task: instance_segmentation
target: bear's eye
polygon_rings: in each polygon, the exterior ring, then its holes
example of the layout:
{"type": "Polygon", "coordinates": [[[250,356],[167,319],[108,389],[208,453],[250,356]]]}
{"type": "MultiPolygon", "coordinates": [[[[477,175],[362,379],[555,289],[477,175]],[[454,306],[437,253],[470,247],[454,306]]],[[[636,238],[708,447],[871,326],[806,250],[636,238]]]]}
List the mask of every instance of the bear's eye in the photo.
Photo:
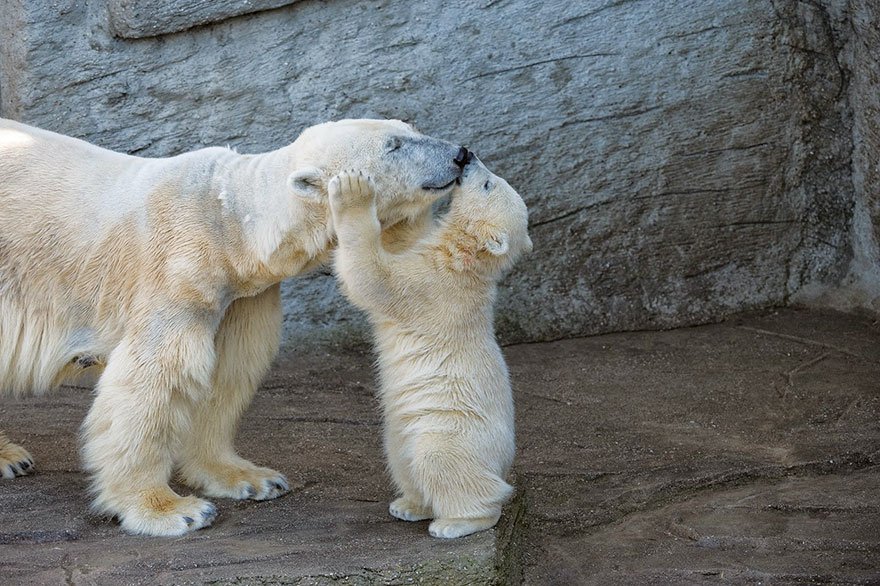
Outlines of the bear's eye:
{"type": "Polygon", "coordinates": [[[491,180],[487,180],[484,185],[483,188],[485,191],[489,191],[491,188],[492,187],[491,180]]]}
{"type": "Polygon", "coordinates": [[[389,153],[399,149],[402,145],[402,141],[400,137],[392,137],[387,141],[385,146],[386,148],[386,152],[389,153]]]}

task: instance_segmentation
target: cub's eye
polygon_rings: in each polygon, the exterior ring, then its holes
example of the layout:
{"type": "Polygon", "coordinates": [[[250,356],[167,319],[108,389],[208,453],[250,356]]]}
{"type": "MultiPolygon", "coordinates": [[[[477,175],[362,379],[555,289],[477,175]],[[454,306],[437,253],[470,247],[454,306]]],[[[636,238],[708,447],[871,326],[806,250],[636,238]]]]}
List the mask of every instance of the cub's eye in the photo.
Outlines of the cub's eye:
{"type": "Polygon", "coordinates": [[[485,191],[489,191],[492,187],[491,180],[487,180],[484,185],[483,188],[485,191]]]}
{"type": "Polygon", "coordinates": [[[402,145],[402,141],[400,137],[392,137],[386,142],[385,147],[387,152],[389,153],[399,149],[402,145]]]}

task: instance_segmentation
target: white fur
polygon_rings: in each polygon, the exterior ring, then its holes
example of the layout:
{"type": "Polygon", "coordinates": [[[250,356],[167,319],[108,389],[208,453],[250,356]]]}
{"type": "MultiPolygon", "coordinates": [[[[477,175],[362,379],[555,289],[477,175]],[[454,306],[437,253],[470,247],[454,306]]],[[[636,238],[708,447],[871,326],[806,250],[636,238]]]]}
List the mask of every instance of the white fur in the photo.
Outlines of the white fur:
{"type": "Polygon", "coordinates": [[[532,248],[527,233],[527,212],[521,198],[509,185],[476,162],[469,165],[461,189],[454,193],[448,215],[411,249],[393,254],[382,247],[373,187],[363,174],[344,173],[330,182],[330,199],[339,242],[335,265],[346,295],[368,314],[374,326],[381,382],[380,396],[385,424],[384,442],[390,473],[401,496],[389,505],[390,514],[405,520],[434,519],[428,530],[436,537],[457,537],[494,526],[512,490],[505,480],[514,456],[514,412],[507,368],[494,336],[492,308],[498,279],[521,253],[532,248]],[[495,184],[487,189],[490,176],[495,184]]]}
{"type": "MultiPolygon", "coordinates": [[[[405,235],[410,218],[417,221],[439,194],[422,188],[424,182],[449,173],[458,147],[421,135],[399,121],[348,120],[311,127],[288,147],[260,155],[241,155],[224,148],[209,148],[165,159],[146,159],[110,152],[82,141],[0,119],[0,392],[38,392],[53,388],[88,367],[100,373],[95,402],[83,426],[85,467],[93,474],[96,510],[118,516],[128,532],[174,536],[210,524],[217,511],[208,501],[175,494],[167,485],[175,470],[185,483],[212,497],[267,499],[289,490],[284,475],[241,459],[232,447],[237,423],[278,349],[281,322],[279,282],[324,262],[335,238],[327,201],[326,180],[351,164],[369,169],[382,184],[381,215],[405,235]],[[402,137],[412,147],[413,157],[388,156],[388,137],[402,137]],[[309,169],[317,180],[292,190],[289,178],[309,169]]],[[[0,475],[7,478],[32,471],[31,456],[0,434],[0,475]]]]}

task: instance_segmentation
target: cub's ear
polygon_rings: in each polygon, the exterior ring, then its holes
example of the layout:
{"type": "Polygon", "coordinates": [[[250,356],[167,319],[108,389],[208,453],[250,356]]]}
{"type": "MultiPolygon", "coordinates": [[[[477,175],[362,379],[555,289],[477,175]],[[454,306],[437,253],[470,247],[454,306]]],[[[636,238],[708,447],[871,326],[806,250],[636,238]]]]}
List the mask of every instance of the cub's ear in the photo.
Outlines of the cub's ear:
{"type": "Polygon", "coordinates": [[[315,167],[304,167],[291,173],[287,180],[288,187],[294,195],[300,198],[310,200],[319,200],[323,194],[323,183],[324,175],[322,171],[315,167]]]}
{"type": "Polygon", "coordinates": [[[481,254],[485,251],[494,256],[501,256],[507,253],[509,249],[509,235],[505,232],[500,232],[495,228],[488,228],[484,227],[475,231],[478,233],[462,231],[458,238],[449,244],[451,267],[456,271],[464,271],[477,268],[481,261],[481,254]]]}
{"type": "Polygon", "coordinates": [[[484,244],[484,248],[493,255],[500,256],[508,252],[509,246],[507,233],[501,232],[500,233],[490,234],[484,244]]]}

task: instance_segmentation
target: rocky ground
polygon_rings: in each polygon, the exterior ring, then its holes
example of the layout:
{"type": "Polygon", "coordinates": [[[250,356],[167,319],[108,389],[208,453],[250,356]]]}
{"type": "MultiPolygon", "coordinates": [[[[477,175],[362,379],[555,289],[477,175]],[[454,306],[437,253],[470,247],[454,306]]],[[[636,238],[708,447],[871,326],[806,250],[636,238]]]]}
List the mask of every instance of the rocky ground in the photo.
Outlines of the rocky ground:
{"type": "Polygon", "coordinates": [[[75,434],[91,400],[88,389],[70,388],[51,396],[2,403],[0,427],[36,456],[37,475],[0,483],[0,584],[449,584],[522,583],[529,584],[880,583],[880,326],[875,319],[828,312],[787,310],[741,317],[721,324],[660,332],[636,332],[506,348],[518,406],[517,495],[498,529],[452,542],[428,537],[426,524],[395,521],[385,513],[390,492],[381,457],[380,428],[368,351],[344,347],[325,348],[280,361],[243,422],[239,443],[245,456],[288,473],[295,489],[289,496],[265,503],[218,501],[220,515],[213,527],[179,539],[126,537],[113,522],[88,514],[87,479],[79,470],[75,434]]]}

